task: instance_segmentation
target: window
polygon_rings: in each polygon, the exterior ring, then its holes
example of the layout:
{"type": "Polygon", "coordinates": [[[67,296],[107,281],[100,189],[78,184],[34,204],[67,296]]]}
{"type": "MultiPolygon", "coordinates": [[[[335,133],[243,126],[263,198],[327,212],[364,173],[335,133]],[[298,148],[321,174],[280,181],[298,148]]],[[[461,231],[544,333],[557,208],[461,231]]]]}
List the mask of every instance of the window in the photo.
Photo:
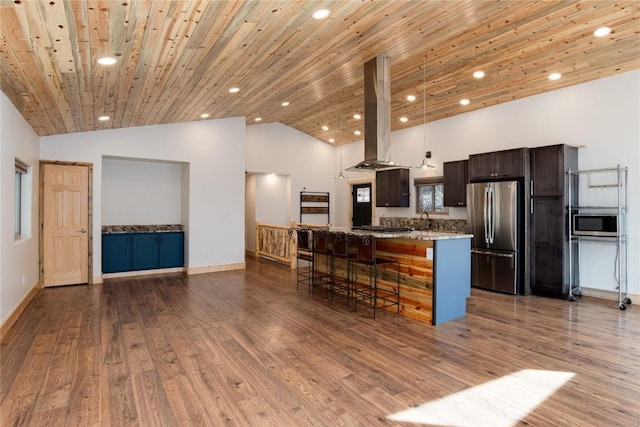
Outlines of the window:
{"type": "Polygon", "coordinates": [[[370,194],[371,188],[369,187],[364,187],[362,188],[357,188],[356,191],[356,202],[359,203],[370,203],[370,194]]]}
{"type": "Polygon", "coordinates": [[[416,188],[416,212],[420,213],[424,212],[440,214],[448,214],[448,207],[444,207],[444,192],[443,177],[428,177],[426,178],[418,178],[414,179],[414,184],[416,188]]]}
{"type": "Polygon", "coordinates": [[[23,215],[25,212],[25,204],[27,187],[25,178],[28,172],[28,165],[17,159],[15,159],[15,171],[14,178],[15,176],[14,199],[14,236],[16,240],[21,238],[23,235],[23,215]]]}

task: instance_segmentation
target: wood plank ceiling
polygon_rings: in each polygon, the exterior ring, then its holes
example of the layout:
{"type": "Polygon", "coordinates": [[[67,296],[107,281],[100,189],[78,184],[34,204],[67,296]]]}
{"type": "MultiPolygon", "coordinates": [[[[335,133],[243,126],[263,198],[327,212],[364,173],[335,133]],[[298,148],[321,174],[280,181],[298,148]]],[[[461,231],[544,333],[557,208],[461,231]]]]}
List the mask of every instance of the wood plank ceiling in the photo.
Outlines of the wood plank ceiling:
{"type": "Polygon", "coordinates": [[[262,122],[280,122],[337,146],[363,138],[353,133],[363,128],[362,120],[353,119],[353,113],[363,113],[363,63],[379,54],[391,57],[392,120],[393,130],[640,68],[640,1],[450,1],[356,0],[342,1],[84,0],[0,0],[2,45],[0,69],[0,87],[40,136],[46,135],[197,120],[206,112],[211,119],[244,116],[250,125],[260,116],[262,122]],[[118,63],[109,67],[96,64],[99,57],[107,55],[116,56],[118,63]],[[311,13],[325,7],[332,12],[326,20],[313,20],[311,13]],[[611,27],[611,35],[596,39],[592,31],[601,26],[611,27]],[[552,71],[562,73],[562,78],[553,82],[547,78],[552,71]],[[471,76],[477,69],[487,73],[481,80],[471,76]],[[407,94],[418,97],[413,103],[406,100],[407,94]],[[102,123],[97,117],[109,115],[111,119],[102,123]],[[465,107],[458,102],[463,98],[471,100],[465,107]],[[234,86],[240,89],[236,94],[228,91],[234,86]]]}

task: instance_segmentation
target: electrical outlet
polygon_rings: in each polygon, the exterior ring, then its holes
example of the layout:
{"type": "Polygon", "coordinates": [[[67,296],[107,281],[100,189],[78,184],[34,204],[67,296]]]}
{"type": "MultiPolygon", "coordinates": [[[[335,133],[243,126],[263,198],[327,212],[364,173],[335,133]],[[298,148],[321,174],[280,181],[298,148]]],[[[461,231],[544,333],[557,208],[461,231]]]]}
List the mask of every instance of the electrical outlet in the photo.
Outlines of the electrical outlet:
{"type": "Polygon", "coordinates": [[[427,248],[426,253],[426,259],[429,260],[433,260],[433,248],[427,248]]]}

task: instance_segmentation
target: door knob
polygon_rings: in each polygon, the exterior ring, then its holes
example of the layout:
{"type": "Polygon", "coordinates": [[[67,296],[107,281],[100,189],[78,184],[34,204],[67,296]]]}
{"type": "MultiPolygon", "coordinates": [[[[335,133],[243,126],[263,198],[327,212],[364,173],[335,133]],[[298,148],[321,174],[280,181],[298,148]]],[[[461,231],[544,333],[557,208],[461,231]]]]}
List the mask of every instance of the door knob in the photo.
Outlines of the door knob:
{"type": "Polygon", "coordinates": [[[84,229],[84,228],[79,231],[82,233],[86,233],[87,231],[87,229],[84,229]]]}

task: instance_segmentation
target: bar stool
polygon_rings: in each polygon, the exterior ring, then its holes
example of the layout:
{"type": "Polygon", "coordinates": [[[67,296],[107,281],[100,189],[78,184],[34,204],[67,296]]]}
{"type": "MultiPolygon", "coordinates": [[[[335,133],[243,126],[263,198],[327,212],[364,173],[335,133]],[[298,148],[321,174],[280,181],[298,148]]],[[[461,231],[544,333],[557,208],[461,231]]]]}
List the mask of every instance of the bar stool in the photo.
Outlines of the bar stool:
{"type": "Polygon", "coordinates": [[[313,280],[313,288],[318,285],[325,287],[325,299],[328,299],[328,295],[330,291],[332,280],[331,274],[333,269],[332,248],[333,235],[329,231],[323,230],[316,230],[313,234],[313,250],[314,258],[313,265],[314,269],[313,280]]]}
{"type": "Polygon", "coordinates": [[[311,293],[313,289],[314,255],[313,257],[313,231],[308,228],[299,228],[295,229],[297,236],[297,246],[296,273],[297,280],[296,284],[298,292],[300,283],[301,284],[307,285],[309,293],[311,293]]]}
{"type": "MultiPolygon", "coordinates": [[[[396,305],[399,313],[400,303],[400,276],[399,263],[397,260],[377,257],[376,250],[376,239],[372,236],[360,236],[354,235],[353,240],[355,243],[355,252],[353,278],[351,285],[352,293],[354,301],[354,311],[357,311],[357,307],[358,303],[369,305],[373,310],[373,318],[375,318],[377,308],[381,308],[396,305]],[[378,265],[395,264],[396,270],[396,282],[395,286],[385,285],[382,289],[378,285],[378,265]],[[368,281],[366,282],[358,278],[358,266],[365,267],[368,271],[368,281]]],[[[383,268],[384,272],[389,269],[383,268]]]]}
{"type": "Polygon", "coordinates": [[[332,268],[331,275],[332,276],[331,287],[332,301],[336,293],[345,296],[347,308],[349,307],[349,303],[351,288],[351,272],[349,242],[350,235],[343,232],[333,232],[332,268]]]}

